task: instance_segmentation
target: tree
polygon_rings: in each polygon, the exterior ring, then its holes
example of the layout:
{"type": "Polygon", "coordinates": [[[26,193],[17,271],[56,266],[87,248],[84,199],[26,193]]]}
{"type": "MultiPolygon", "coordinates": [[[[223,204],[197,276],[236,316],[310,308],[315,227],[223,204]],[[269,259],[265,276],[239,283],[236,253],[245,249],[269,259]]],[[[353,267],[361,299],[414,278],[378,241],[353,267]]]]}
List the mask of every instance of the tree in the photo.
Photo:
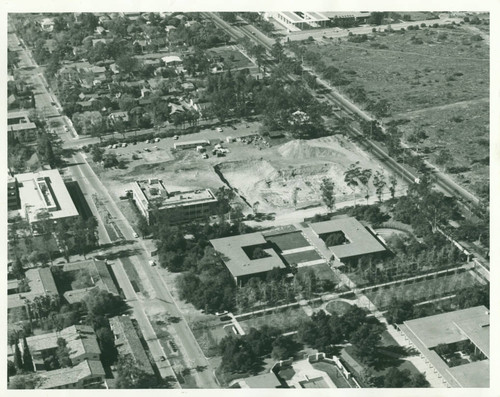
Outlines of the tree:
{"type": "Polygon", "coordinates": [[[23,264],[19,256],[17,256],[12,266],[12,274],[15,278],[19,280],[23,279],[25,275],[24,268],[23,264]]]}
{"type": "Polygon", "coordinates": [[[358,179],[365,187],[366,191],[366,195],[365,197],[367,201],[367,205],[368,205],[369,193],[369,182],[372,175],[372,170],[368,169],[363,169],[358,175],[358,179]]]}
{"type": "Polygon", "coordinates": [[[243,338],[237,338],[233,336],[225,336],[219,344],[219,348],[222,358],[220,366],[223,371],[230,372],[245,372],[251,370],[256,364],[258,360],[250,344],[243,338]]]}
{"type": "Polygon", "coordinates": [[[18,375],[11,378],[7,388],[11,389],[35,389],[39,386],[41,382],[41,378],[37,375],[33,373],[34,374],[18,375]]]}
{"type": "Polygon", "coordinates": [[[396,189],[398,181],[395,175],[391,174],[389,178],[390,187],[389,188],[391,194],[391,198],[394,199],[395,197],[396,189]]]}
{"type": "Polygon", "coordinates": [[[72,363],[69,354],[70,352],[65,339],[63,338],[58,338],[57,341],[56,357],[59,364],[62,368],[71,367],[72,363]]]}
{"type": "Polygon", "coordinates": [[[19,342],[16,342],[15,346],[14,359],[14,364],[17,369],[18,370],[22,370],[24,369],[21,352],[19,348],[19,342]]]}
{"type": "Polygon", "coordinates": [[[320,187],[320,189],[323,201],[329,210],[331,211],[334,209],[335,205],[335,197],[334,193],[335,185],[331,178],[325,178],[327,177],[323,178],[320,187]]]}
{"type": "Polygon", "coordinates": [[[23,337],[23,367],[25,371],[32,372],[34,371],[34,367],[32,358],[27,342],[26,337],[23,337]]]}
{"type": "Polygon", "coordinates": [[[384,377],[383,387],[388,388],[396,388],[411,387],[410,384],[411,380],[410,377],[410,373],[408,369],[399,370],[398,368],[392,367],[387,372],[384,377]]]}
{"type": "Polygon", "coordinates": [[[356,207],[356,203],[355,188],[359,185],[358,178],[362,169],[358,166],[359,162],[355,163],[351,164],[348,169],[344,172],[344,180],[348,186],[352,189],[354,196],[354,204],[356,207]]]}
{"type": "Polygon", "coordinates": [[[271,354],[273,359],[278,360],[282,360],[287,359],[293,356],[297,349],[297,345],[291,336],[284,336],[280,335],[273,341],[272,346],[272,352],[271,354]]]}
{"type": "Polygon", "coordinates": [[[405,300],[399,300],[395,298],[392,298],[388,306],[388,310],[386,314],[386,318],[389,324],[400,324],[407,320],[412,319],[414,313],[413,306],[413,302],[405,300]]]}
{"type": "Polygon", "coordinates": [[[99,163],[103,160],[103,156],[105,152],[105,150],[100,147],[100,146],[96,144],[92,146],[91,153],[92,159],[95,163],[99,163]]]}
{"type": "Polygon", "coordinates": [[[271,51],[271,55],[279,61],[277,62],[281,62],[284,56],[284,50],[280,40],[278,39],[276,39],[274,44],[272,46],[271,51]]]}
{"type": "Polygon", "coordinates": [[[8,361],[7,369],[8,371],[8,378],[12,377],[12,376],[16,375],[17,371],[16,367],[13,361],[9,360],[8,361]]]}
{"type": "Polygon", "coordinates": [[[169,386],[167,385],[163,385],[157,381],[155,375],[147,373],[138,366],[132,355],[128,354],[127,355],[119,357],[116,367],[117,369],[116,388],[121,389],[143,389],[163,387],[164,388],[169,386]]]}
{"type": "Polygon", "coordinates": [[[383,174],[379,171],[376,171],[376,172],[373,178],[373,184],[375,187],[377,196],[380,202],[382,201],[382,196],[383,190],[386,185],[385,179],[383,174]]]}
{"type": "Polygon", "coordinates": [[[119,297],[108,292],[104,290],[98,289],[97,291],[93,291],[88,293],[84,298],[84,303],[85,303],[90,315],[96,316],[100,315],[102,316],[109,315],[111,316],[119,314],[125,309],[126,305],[124,301],[119,297]]]}
{"type": "Polygon", "coordinates": [[[436,164],[440,165],[441,166],[446,166],[452,159],[452,157],[448,149],[444,148],[439,151],[436,157],[436,164]]]}
{"type": "Polygon", "coordinates": [[[381,327],[378,325],[364,323],[352,333],[350,340],[359,356],[367,365],[373,365],[377,358],[377,351],[376,349],[381,340],[381,327]]]}
{"type": "Polygon", "coordinates": [[[113,333],[110,328],[106,327],[101,327],[95,331],[101,352],[101,360],[104,365],[109,365],[113,364],[116,360],[118,356],[117,350],[115,346],[115,338],[113,333]]]}
{"type": "Polygon", "coordinates": [[[236,17],[236,13],[234,12],[221,12],[219,13],[223,20],[229,23],[235,23],[237,19],[236,17]]]}

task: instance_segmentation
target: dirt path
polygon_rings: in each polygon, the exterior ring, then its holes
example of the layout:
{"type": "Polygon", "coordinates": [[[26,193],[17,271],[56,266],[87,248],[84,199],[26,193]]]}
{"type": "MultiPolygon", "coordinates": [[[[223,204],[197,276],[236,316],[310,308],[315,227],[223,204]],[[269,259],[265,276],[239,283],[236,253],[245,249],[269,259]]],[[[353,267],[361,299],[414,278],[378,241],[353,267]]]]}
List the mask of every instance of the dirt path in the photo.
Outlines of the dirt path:
{"type": "Polygon", "coordinates": [[[444,105],[425,108],[413,111],[399,113],[392,116],[393,118],[402,117],[415,116],[426,112],[428,111],[449,109],[455,107],[465,107],[465,106],[483,102],[489,103],[489,96],[484,98],[471,100],[458,102],[453,103],[444,105]]]}

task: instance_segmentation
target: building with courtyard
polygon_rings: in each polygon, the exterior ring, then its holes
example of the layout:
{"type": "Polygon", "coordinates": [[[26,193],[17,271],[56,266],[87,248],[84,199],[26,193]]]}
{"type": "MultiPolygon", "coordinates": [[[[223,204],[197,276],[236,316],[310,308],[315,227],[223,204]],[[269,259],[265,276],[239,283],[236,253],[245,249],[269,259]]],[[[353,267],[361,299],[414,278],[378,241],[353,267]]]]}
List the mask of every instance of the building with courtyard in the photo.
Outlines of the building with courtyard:
{"type": "Polygon", "coordinates": [[[13,218],[19,216],[29,222],[32,229],[36,232],[38,222],[45,220],[52,220],[56,222],[61,219],[76,219],[79,215],[78,211],[58,170],[54,169],[52,170],[47,170],[31,173],[33,172],[14,175],[10,185],[9,195],[13,195],[18,194],[20,203],[20,209],[8,211],[9,218],[13,218]]]}
{"type": "Polygon", "coordinates": [[[323,222],[311,223],[309,226],[316,236],[323,240],[328,249],[332,255],[332,259],[344,263],[350,262],[351,263],[364,256],[369,255],[376,256],[383,255],[388,251],[382,243],[372,232],[355,218],[351,217],[339,217],[323,222]]]}
{"type": "Polygon", "coordinates": [[[133,185],[132,190],[135,203],[142,215],[150,222],[156,211],[158,215],[163,221],[173,225],[187,223],[196,220],[201,220],[208,219],[211,215],[215,214],[218,200],[210,189],[202,189],[187,191],[168,191],[161,179],[150,179],[146,180],[136,181],[133,185]]]}
{"type": "Polygon", "coordinates": [[[480,388],[490,387],[490,363],[489,359],[490,349],[490,312],[484,305],[470,308],[407,321],[396,326],[401,332],[420,353],[424,357],[430,368],[441,375],[444,383],[447,387],[480,388]]]}

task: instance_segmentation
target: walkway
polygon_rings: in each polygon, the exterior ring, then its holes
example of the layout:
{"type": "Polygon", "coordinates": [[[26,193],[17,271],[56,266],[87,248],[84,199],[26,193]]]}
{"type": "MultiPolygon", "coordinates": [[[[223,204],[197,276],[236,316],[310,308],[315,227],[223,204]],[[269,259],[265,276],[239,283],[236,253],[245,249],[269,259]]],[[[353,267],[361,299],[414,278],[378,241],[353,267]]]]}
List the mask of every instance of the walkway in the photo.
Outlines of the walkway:
{"type": "Polygon", "coordinates": [[[309,251],[314,250],[314,247],[312,246],[305,246],[307,247],[303,247],[292,249],[286,250],[281,253],[283,255],[287,255],[292,254],[309,251]]]}

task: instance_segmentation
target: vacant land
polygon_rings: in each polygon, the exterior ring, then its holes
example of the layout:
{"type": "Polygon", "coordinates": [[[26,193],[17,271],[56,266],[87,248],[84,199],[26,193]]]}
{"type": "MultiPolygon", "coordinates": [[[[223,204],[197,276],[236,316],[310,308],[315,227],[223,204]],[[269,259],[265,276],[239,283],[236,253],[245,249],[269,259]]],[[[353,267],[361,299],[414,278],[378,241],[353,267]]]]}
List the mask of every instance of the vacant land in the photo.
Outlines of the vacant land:
{"type": "MultiPolygon", "coordinates": [[[[384,121],[397,120],[410,121],[400,127],[404,133],[403,140],[407,141],[409,134],[420,129],[429,137],[419,144],[419,149],[426,148],[432,153],[428,159],[434,163],[440,147],[449,149],[451,158],[446,165],[457,182],[485,196],[489,179],[489,27],[482,25],[474,26],[466,24],[452,28],[432,28],[428,27],[400,32],[397,25],[393,25],[394,33],[377,32],[368,36],[368,40],[358,43],[344,39],[321,44],[308,44],[306,49],[316,52],[326,64],[338,68],[340,72],[350,83],[338,89],[366,108],[369,102],[376,103],[381,100],[386,100],[389,108],[384,121]],[[354,94],[353,86],[366,92],[366,101],[354,94]]],[[[433,21],[427,23],[432,26],[433,21]]]]}
{"type": "MultiPolygon", "coordinates": [[[[333,136],[310,140],[288,140],[276,145],[267,144],[262,140],[245,143],[241,141],[225,142],[227,135],[236,138],[257,132],[258,123],[239,123],[230,128],[225,127],[223,132],[204,130],[198,133],[180,137],[178,141],[168,137],[155,144],[140,143],[122,148],[107,150],[117,154],[119,160],[125,160],[127,169],[105,169],[95,165],[95,169],[116,200],[127,191],[135,180],[154,177],[161,178],[169,189],[178,190],[187,190],[195,188],[210,188],[214,190],[228,183],[242,199],[244,212],[249,212],[256,202],[259,212],[287,213],[294,211],[293,196],[296,191],[297,206],[321,206],[320,182],[325,177],[329,177],[334,181],[337,203],[352,199],[353,193],[344,181],[344,173],[351,163],[359,162],[359,167],[385,172],[379,163],[346,139],[340,136],[333,136]],[[212,156],[210,147],[206,148],[210,158],[205,159],[194,149],[171,151],[175,142],[189,141],[207,139],[213,144],[221,142],[229,151],[225,157],[212,156]]],[[[355,191],[358,197],[364,189],[359,188],[355,191]]],[[[370,183],[369,188],[373,192],[374,188],[370,183]]]]}
{"type": "Polygon", "coordinates": [[[367,292],[366,295],[375,305],[379,309],[383,309],[387,308],[392,298],[408,300],[412,300],[417,302],[421,302],[453,294],[468,286],[476,285],[478,282],[469,272],[463,272],[457,274],[440,277],[433,279],[421,281],[410,284],[401,284],[390,288],[367,292]]]}

